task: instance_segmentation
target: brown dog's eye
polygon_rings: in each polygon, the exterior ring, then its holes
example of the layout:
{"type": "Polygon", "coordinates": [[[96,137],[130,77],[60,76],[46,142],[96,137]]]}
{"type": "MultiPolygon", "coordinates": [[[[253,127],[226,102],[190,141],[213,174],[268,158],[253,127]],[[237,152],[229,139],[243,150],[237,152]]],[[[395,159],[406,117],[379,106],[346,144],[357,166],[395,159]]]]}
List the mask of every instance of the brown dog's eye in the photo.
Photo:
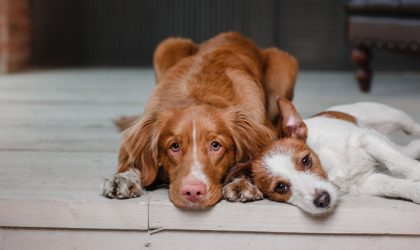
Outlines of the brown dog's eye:
{"type": "Polygon", "coordinates": [[[218,151],[221,147],[221,146],[218,142],[214,141],[211,143],[211,149],[214,151],[218,151]]]}
{"type": "Polygon", "coordinates": [[[312,165],[312,160],[309,154],[303,158],[302,157],[302,161],[301,161],[303,166],[306,168],[310,168],[312,165]]]}
{"type": "Polygon", "coordinates": [[[171,148],[170,146],[171,151],[176,152],[178,152],[180,149],[180,147],[178,143],[175,143],[171,144],[171,148]]]}
{"type": "Polygon", "coordinates": [[[276,187],[276,192],[280,194],[284,194],[288,192],[289,190],[289,185],[285,183],[281,182],[279,182],[276,187]]]}

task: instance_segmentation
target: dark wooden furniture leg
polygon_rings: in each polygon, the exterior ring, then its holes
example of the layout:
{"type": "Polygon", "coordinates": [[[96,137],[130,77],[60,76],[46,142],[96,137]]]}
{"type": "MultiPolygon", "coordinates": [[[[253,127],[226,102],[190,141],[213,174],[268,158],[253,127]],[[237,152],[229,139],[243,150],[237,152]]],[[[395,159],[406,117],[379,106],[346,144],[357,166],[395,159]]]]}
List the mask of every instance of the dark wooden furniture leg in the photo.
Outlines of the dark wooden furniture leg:
{"type": "Polygon", "coordinates": [[[372,57],[370,50],[366,47],[357,47],[352,50],[352,52],[351,57],[352,61],[356,66],[357,68],[355,74],[357,80],[359,84],[360,89],[364,92],[369,92],[371,85],[372,75],[372,71],[370,67],[370,64],[372,57]]]}

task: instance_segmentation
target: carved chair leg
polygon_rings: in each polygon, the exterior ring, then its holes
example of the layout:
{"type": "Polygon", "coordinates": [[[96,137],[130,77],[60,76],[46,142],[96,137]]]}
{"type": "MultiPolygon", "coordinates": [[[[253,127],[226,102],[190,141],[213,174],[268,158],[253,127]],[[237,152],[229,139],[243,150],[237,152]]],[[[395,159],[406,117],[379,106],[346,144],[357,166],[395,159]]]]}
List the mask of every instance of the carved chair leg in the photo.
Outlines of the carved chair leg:
{"type": "Polygon", "coordinates": [[[372,76],[372,71],[370,67],[370,64],[372,57],[370,50],[366,47],[357,47],[352,50],[352,52],[351,57],[352,61],[356,66],[357,67],[355,75],[357,80],[359,84],[360,89],[364,92],[369,92],[371,86],[372,76]]]}

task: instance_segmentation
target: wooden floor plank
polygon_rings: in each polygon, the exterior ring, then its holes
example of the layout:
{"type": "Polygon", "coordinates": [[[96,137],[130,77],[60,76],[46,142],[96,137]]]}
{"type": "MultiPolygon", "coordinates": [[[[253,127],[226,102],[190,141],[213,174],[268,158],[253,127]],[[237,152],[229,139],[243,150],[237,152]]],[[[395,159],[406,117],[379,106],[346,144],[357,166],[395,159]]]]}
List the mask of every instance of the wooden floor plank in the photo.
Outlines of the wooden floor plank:
{"type": "Polygon", "coordinates": [[[23,200],[27,199],[64,200],[77,198],[82,200],[95,201],[108,200],[98,195],[104,178],[109,176],[114,173],[117,162],[117,155],[113,153],[75,152],[0,152],[0,160],[1,164],[0,173],[0,199],[14,199],[23,200]]]}
{"type": "Polygon", "coordinates": [[[68,128],[56,127],[40,127],[24,128],[20,127],[0,129],[0,151],[74,151],[81,152],[85,151],[90,152],[113,152],[116,156],[120,143],[120,133],[111,124],[110,127],[94,127],[76,128],[72,127],[68,128]]]}
{"type": "Polygon", "coordinates": [[[129,229],[144,230],[148,228],[148,196],[146,195],[140,198],[120,201],[108,199],[100,195],[100,189],[105,177],[109,177],[114,173],[116,165],[116,153],[70,152],[0,152],[0,226],[17,227],[38,227],[71,228],[116,229],[129,229]]]}
{"type": "MultiPolygon", "coordinates": [[[[355,237],[359,234],[391,234],[420,235],[420,206],[405,201],[360,197],[345,198],[332,216],[324,219],[309,217],[293,206],[265,201],[243,204],[234,204],[223,201],[213,208],[205,211],[185,211],[175,208],[168,199],[166,190],[158,190],[138,199],[118,201],[104,198],[99,193],[103,178],[111,176],[115,171],[120,135],[113,126],[112,119],[122,115],[140,114],[154,86],[154,75],[150,69],[83,69],[38,71],[0,77],[0,227],[15,227],[134,230],[163,229],[162,235],[168,237],[166,241],[156,242],[157,250],[175,243],[176,237],[183,237],[193,230],[196,237],[188,244],[209,244],[210,240],[206,235],[234,235],[239,241],[242,232],[259,232],[274,237],[279,233],[283,237],[293,234],[351,234],[355,237]],[[205,235],[203,241],[196,240],[201,234],[205,235]],[[214,231],[228,231],[228,234],[214,231]]],[[[295,104],[305,118],[330,106],[358,101],[379,101],[405,110],[420,122],[420,74],[402,73],[376,73],[371,94],[360,94],[351,72],[302,72],[299,77],[295,93],[295,104]]],[[[390,240],[383,240],[384,244],[389,244],[390,240]]],[[[264,235],[251,233],[256,237],[264,235]]],[[[376,238],[367,241],[373,243],[376,238]]]]}
{"type": "Polygon", "coordinates": [[[325,217],[311,217],[296,207],[291,205],[273,202],[266,200],[248,203],[231,203],[223,200],[211,209],[200,211],[193,211],[178,209],[169,201],[166,190],[159,190],[154,192],[149,205],[149,227],[153,229],[174,230],[223,231],[250,232],[302,233],[323,234],[395,234],[420,235],[420,206],[411,202],[366,196],[354,197],[344,197],[333,214],[325,217]]]}
{"type": "Polygon", "coordinates": [[[121,231],[99,230],[53,230],[31,229],[13,229],[9,228],[5,229],[0,229],[0,237],[3,230],[3,242],[0,246],[1,249],[14,250],[22,250],[26,249],[37,250],[93,250],[97,249],[104,250],[114,250],[118,249],[125,250],[129,250],[148,249],[148,233],[143,231],[121,231]]]}
{"type": "Polygon", "coordinates": [[[305,250],[312,249],[329,249],[352,250],[356,249],[375,250],[383,250],[387,249],[392,250],[398,249],[411,250],[417,250],[420,242],[420,237],[407,236],[373,235],[349,235],[295,234],[261,233],[220,232],[175,231],[162,232],[151,236],[150,245],[150,249],[171,249],[175,250],[192,249],[244,250],[249,249],[267,250],[280,249],[305,250]]]}
{"type": "Polygon", "coordinates": [[[377,235],[322,235],[300,234],[249,233],[229,232],[203,232],[181,231],[164,231],[150,235],[146,232],[128,231],[66,230],[8,229],[0,229],[0,245],[2,239],[5,250],[20,250],[24,249],[43,250],[70,249],[87,250],[97,249],[106,250],[122,249],[127,250],[133,249],[168,250],[202,249],[215,250],[241,250],[256,249],[260,250],[285,249],[301,250],[314,249],[334,249],[347,250],[362,249],[375,250],[394,249],[417,250],[420,243],[420,237],[405,236],[377,235]]]}
{"type": "Polygon", "coordinates": [[[29,104],[19,104],[17,105],[9,104],[7,105],[0,105],[0,125],[4,126],[8,125],[13,126],[18,126],[22,124],[31,125],[41,124],[45,126],[62,126],[66,127],[68,123],[78,124],[75,122],[80,121],[82,124],[90,121],[90,125],[104,125],[108,126],[112,123],[112,119],[118,118],[122,115],[131,115],[143,113],[143,107],[141,104],[133,105],[123,105],[121,106],[109,104],[105,105],[86,105],[82,104],[76,105],[62,105],[40,104],[35,105],[29,104]]]}
{"type": "Polygon", "coordinates": [[[0,103],[5,102],[11,102],[15,103],[19,102],[38,103],[42,102],[51,103],[75,103],[79,102],[88,104],[93,103],[110,103],[118,105],[120,103],[145,102],[155,86],[154,76],[150,69],[95,69],[93,70],[73,69],[71,70],[51,70],[46,73],[42,71],[27,72],[20,74],[6,75],[0,76],[0,103]]]}
{"type": "Polygon", "coordinates": [[[386,73],[376,72],[371,92],[367,94],[360,92],[355,81],[353,72],[329,72],[327,73],[306,71],[299,74],[296,86],[294,102],[298,110],[304,117],[308,117],[335,105],[365,101],[381,102],[402,109],[416,117],[420,122],[420,111],[418,107],[420,104],[420,88],[419,84],[420,80],[420,74],[416,73],[394,73],[396,72],[386,73]]]}

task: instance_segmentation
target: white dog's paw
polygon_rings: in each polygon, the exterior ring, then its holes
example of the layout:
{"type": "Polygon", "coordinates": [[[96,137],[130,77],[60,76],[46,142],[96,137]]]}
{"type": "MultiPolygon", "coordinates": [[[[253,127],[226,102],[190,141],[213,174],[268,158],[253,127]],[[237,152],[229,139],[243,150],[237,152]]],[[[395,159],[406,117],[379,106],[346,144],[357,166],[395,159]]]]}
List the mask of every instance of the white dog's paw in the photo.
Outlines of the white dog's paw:
{"type": "Polygon", "coordinates": [[[223,188],[223,198],[229,201],[234,202],[240,201],[241,202],[245,202],[259,200],[263,199],[263,195],[259,189],[252,183],[247,179],[245,178],[234,178],[231,183],[226,184],[223,188]]]}
{"type": "Polygon", "coordinates": [[[103,185],[102,190],[102,195],[108,197],[108,198],[119,199],[133,198],[141,196],[143,193],[143,189],[141,185],[140,178],[140,172],[135,169],[131,169],[125,172],[116,174],[112,179],[106,179],[103,185]]]}

